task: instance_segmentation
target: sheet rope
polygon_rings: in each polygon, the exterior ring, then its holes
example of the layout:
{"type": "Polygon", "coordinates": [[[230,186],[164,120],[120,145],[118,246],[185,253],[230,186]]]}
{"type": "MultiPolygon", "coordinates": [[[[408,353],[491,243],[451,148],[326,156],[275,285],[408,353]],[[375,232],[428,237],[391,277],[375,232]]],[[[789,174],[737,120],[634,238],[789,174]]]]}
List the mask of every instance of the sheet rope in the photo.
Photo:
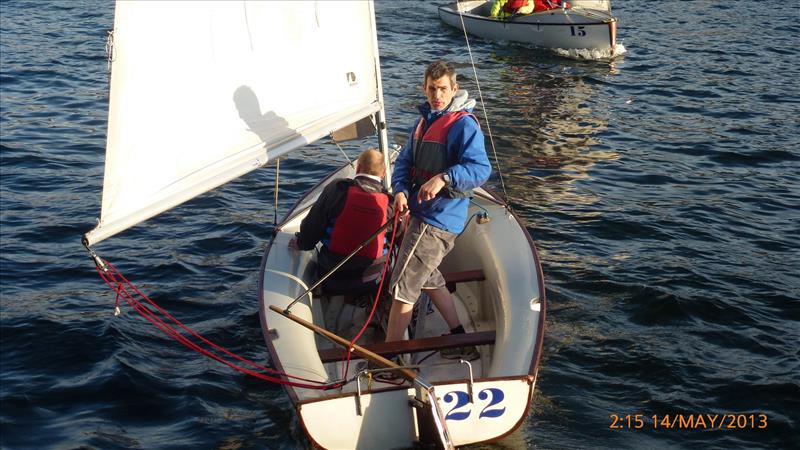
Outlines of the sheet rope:
{"type": "MultiPolygon", "coordinates": [[[[376,295],[369,316],[358,333],[351,341],[344,357],[346,362],[341,381],[327,383],[291,375],[266,367],[234,353],[202,336],[187,326],[144,294],[134,285],[113,265],[91,251],[91,255],[95,262],[97,272],[115,294],[115,316],[121,315],[120,300],[124,299],[126,303],[157,328],[167,335],[195,352],[221,363],[237,371],[268,382],[302,388],[322,390],[338,389],[348,382],[346,376],[351,359],[352,347],[365,332],[377,309],[391,259],[389,254],[383,265],[381,276],[376,295]],[[231,360],[237,360],[241,365],[231,360]]],[[[396,212],[393,219],[393,228],[389,248],[390,254],[394,245],[400,213],[396,212]]]]}
{"type": "Polygon", "coordinates": [[[127,279],[110,263],[93,254],[98,274],[116,294],[115,316],[120,314],[120,299],[124,299],[126,303],[160,330],[185,346],[209,358],[226,365],[235,370],[268,382],[302,388],[322,390],[337,389],[344,385],[343,381],[327,383],[290,375],[261,365],[234,353],[200,335],[173,316],[149,298],[127,279]]]}
{"type": "MultiPolygon", "coordinates": [[[[370,313],[362,327],[356,335],[350,342],[348,348],[344,350],[346,354],[343,359],[346,361],[343,369],[342,377],[344,380],[349,369],[354,343],[355,345],[368,327],[378,307],[382,293],[384,282],[386,278],[388,268],[391,264],[391,252],[393,251],[397,228],[400,212],[396,210],[394,214],[393,221],[392,233],[389,244],[389,252],[383,266],[380,281],[370,313]]],[[[408,221],[403,222],[407,225],[408,221]]]]}

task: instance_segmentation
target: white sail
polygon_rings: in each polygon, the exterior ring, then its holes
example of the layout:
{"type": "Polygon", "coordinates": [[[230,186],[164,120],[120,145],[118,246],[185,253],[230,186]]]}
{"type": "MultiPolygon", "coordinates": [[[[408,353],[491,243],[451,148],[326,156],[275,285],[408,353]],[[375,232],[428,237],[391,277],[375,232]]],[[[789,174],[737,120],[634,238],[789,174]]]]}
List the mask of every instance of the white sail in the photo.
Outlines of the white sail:
{"type": "Polygon", "coordinates": [[[118,1],[115,10],[108,132],[100,224],[84,237],[88,246],[261,166],[275,158],[378,111],[382,100],[378,88],[378,62],[373,2],[291,1],[286,2],[118,1]]]}

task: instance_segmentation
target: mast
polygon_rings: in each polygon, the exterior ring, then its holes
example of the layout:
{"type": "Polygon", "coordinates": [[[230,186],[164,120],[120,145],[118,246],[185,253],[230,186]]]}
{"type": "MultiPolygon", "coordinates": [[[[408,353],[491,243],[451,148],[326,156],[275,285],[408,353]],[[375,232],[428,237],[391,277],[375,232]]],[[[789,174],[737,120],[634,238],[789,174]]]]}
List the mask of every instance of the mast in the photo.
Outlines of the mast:
{"type": "Polygon", "coordinates": [[[369,2],[371,13],[371,22],[373,41],[375,68],[376,77],[377,95],[379,105],[379,109],[375,114],[379,148],[384,158],[384,164],[387,169],[384,180],[384,186],[387,190],[391,190],[391,172],[388,168],[390,167],[390,163],[388,143],[388,133],[385,115],[385,106],[382,89],[382,78],[380,64],[379,50],[377,36],[377,27],[375,17],[374,2],[369,2]]]}

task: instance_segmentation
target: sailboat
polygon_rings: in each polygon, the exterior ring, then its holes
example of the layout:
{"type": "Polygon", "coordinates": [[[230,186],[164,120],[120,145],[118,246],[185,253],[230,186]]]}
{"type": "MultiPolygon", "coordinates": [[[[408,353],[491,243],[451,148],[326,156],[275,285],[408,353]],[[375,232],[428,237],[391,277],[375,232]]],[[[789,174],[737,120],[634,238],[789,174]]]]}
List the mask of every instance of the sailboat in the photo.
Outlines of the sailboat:
{"type": "MultiPolygon", "coordinates": [[[[386,130],[374,7],[373,1],[205,2],[116,2],[114,28],[109,39],[111,72],[108,131],[101,212],[97,226],[82,237],[100,272],[110,271],[92,246],[216,187],[300,149],[315,149],[311,144],[323,138],[358,137],[366,130],[376,133],[379,147],[389,165],[393,157],[386,130]]],[[[503,199],[488,189],[477,189],[470,203],[470,221],[441,268],[456,299],[458,312],[467,334],[442,336],[444,323],[423,298],[407,341],[384,343],[379,326],[353,343],[353,328],[370,308],[339,295],[317,291],[316,253],[290,250],[288,243],[324,186],[338,178],[353,176],[353,167],[344,165],[307,193],[279,223],[263,257],[258,302],[266,348],[310,443],[319,448],[400,448],[422,443],[442,448],[500,439],[522,425],[531,405],[542,349],[546,305],[542,271],[533,240],[503,199]],[[481,357],[472,362],[442,359],[438,353],[444,348],[477,345],[481,357]],[[393,370],[401,375],[400,382],[381,381],[371,375],[381,370],[393,370]],[[408,364],[400,367],[387,357],[404,354],[408,364]]]]}
{"type": "Polygon", "coordinates": [[[439,17],[445,23],[468,33],[488,40],[518,42],[541,48],[595,50],[613,57],[615,51],[617,31],[617,20],[611,13],[611,0],[576,0],[560,2],[561,7],[548,10],[535,11],[531,14],[514,16],[504,19],[491,16],[492,0],[466,0],[443,5],[438,8],[439,17]]]}

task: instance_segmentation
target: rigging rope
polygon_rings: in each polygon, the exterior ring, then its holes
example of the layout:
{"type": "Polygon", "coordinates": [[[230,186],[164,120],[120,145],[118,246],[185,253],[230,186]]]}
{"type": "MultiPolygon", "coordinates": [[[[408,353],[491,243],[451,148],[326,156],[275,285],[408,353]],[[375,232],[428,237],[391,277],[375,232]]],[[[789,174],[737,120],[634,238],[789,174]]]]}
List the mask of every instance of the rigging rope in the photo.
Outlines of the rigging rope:
{"type": "Polygon", "coordinates": [[[276,170],[275,179],[274,198],[275,203],[274,207],[273,226],[273,232],[277,233],[278,212],[279,190],[279,184],[280,162],[280,157],[276,161],[276,170]]]}
{"type": "Polygon", "coordinates": [[[394,216],[392,234],[389,245],[389,252],[384,263],[380,281],[371,311],[364,324],[357,334],[350,342],[346,350],[346,363],[343,369],[343,373],[342,377],[344,380],[349,369],[353,346],[361,337],[368,327],[377,308],[381,296],[382,290],[386,276],[387,269],[391,261],[391,253],[394,247],[395,239],[400,212],[396,210],[394,216]]]}
{"type": "Polygon", "coordinates": [[[330,138],[331,140],[336,146],[345,158],[350,166],[355,169],[355,165],[335,138],[333,132],[330,133],[330,138]]]}
{"type": "Polygon", "coordinates": [[[238,371],[262,380],[274,383],[309,389],[326,390],[337,389],[344,385],[343,381],[327,383],[291,375],[264,366],[242,357],[207,339],[188,327],[155,303],[145,295],[119,272],[112,264],[98,257],[94,256],[99,275],[116,294],[116,302],[115,315],[119,314],[119,302],[121,297],[146,319],[163,332],[187,347],[201,354],[228,366],[238,371]],[[213,351],[221,353],[244,364],[240,365],[227,359],[213,351]],[[184,330],[189,336],[184,335],[180,330],[184,330]],[[162,319],[159,314],[165,317],[167,321],[162,319]],[[168,322],[177,325],[177,329],[168,322]]]}
{"type": "MultiPolygon", "coordinates": [[[[341,380],[330,383],[326,383],[292,375],[269,368],[242,357],[207,339],[184,324],[149,298],[127,279],[109,262],[101,258],[87,247],[95,263],[98,274],[115,293],[115,317],[120,315],[120,299],[124,299],[131,307],[157,328],[180,343],[198,353],[226,365],[235,370],[265,381],[302,388],[322,390],[338,389],[349,382],[346,377],[351,359],[352,346],[359,340],[368,326],[377,308],[391,259],[389,254],[384,262],[375,299],[370,313],[361,329],[351,342],[346,350],[346,362],[341,380]],[[243,366],[231,361],[225,357],[238,360],[243,366]],[[159,314],[168,320],[162,319],[159,314]]],[[[393,220],[393,228],[389,246],[390,252],[394,247],[398,221],[400,214],[396,211],[393,220]]]]}
{"type": "Polygon", "coordinates": [[[474,59],[466,30],[466,26],[463,17],[463,11],[457,2],[456,4],[459,14],[471,64],[478,92],[479,98],[484,115],[488,134],[497,169],[500,182],[506,204],[508,203],[508,196],[505,185],[504,180],[492,134],[489,118],[483,98],[479,80],[475,65],[474,59]]]}

